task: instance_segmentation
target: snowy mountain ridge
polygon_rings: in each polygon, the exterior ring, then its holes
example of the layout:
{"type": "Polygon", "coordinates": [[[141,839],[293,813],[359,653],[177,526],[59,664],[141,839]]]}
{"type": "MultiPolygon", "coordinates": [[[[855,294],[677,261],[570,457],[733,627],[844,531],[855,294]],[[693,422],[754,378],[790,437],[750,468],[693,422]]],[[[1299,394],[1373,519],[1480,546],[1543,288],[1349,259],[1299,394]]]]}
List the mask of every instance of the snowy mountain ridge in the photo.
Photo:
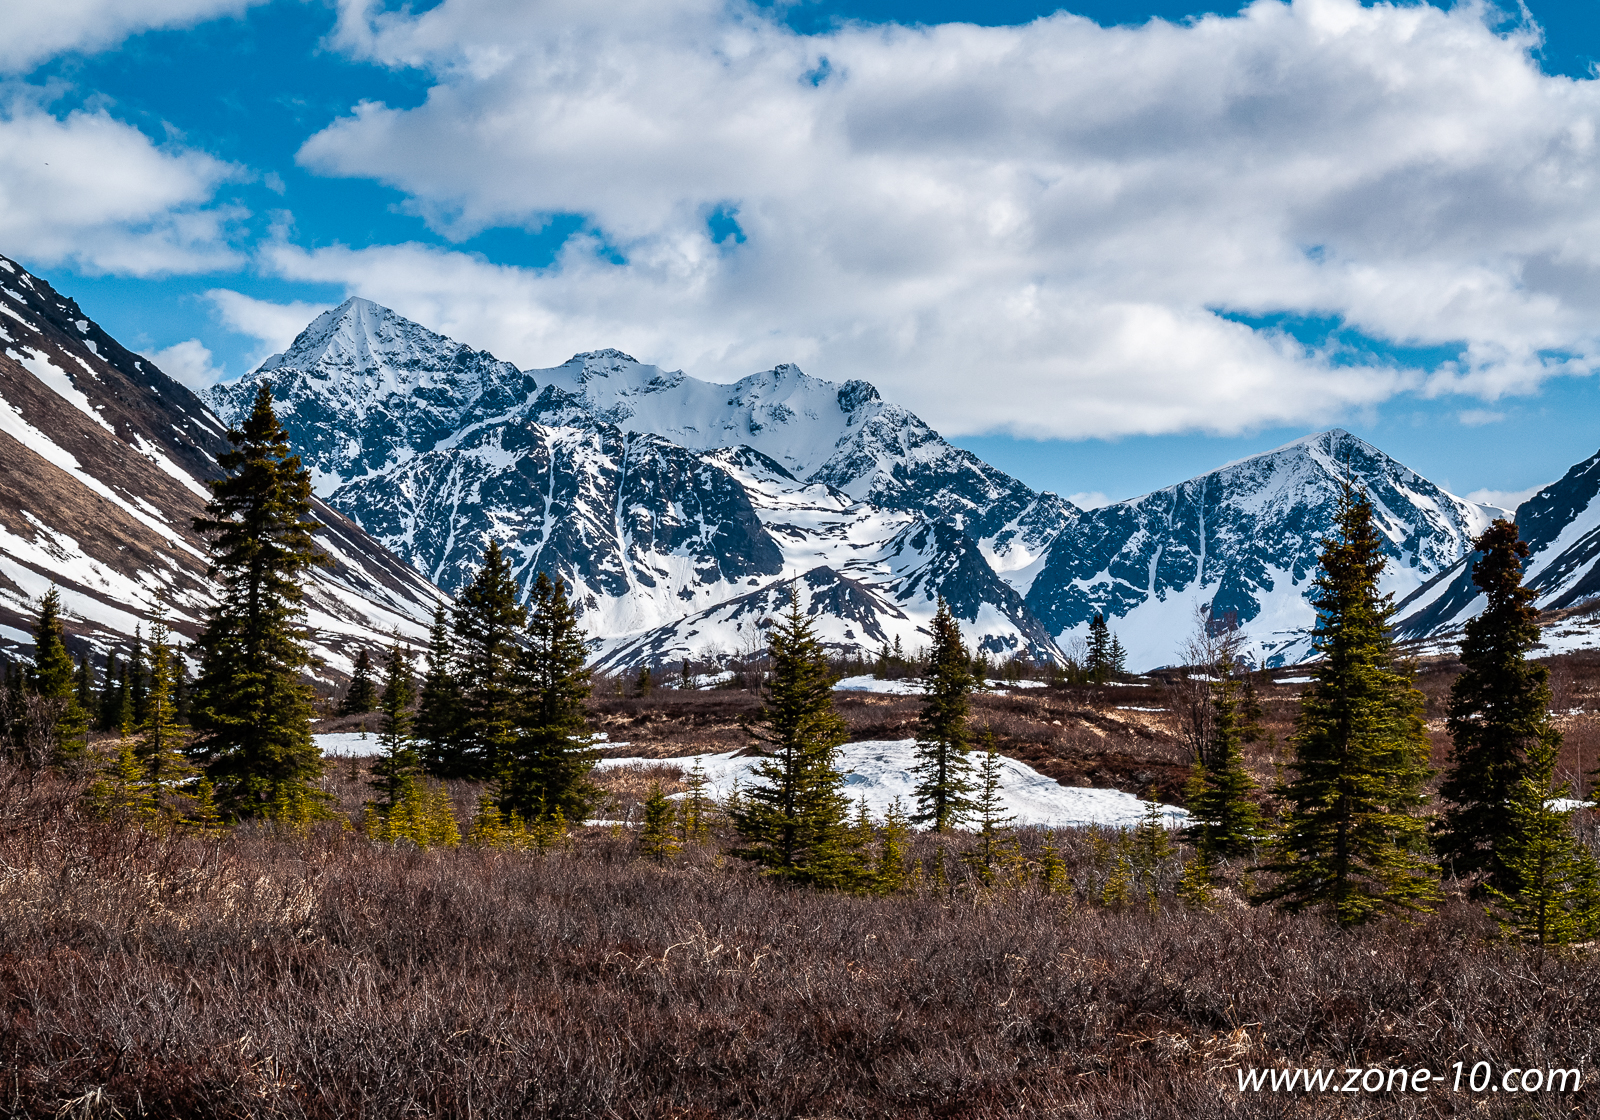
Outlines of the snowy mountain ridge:
{"type": "Polygon", "coordinates": [[[1122,637],[1133,664],[1149,666],[1170,660],[1178,642],[1195,632],[1197,611],[1220,625],[1235,625],[1245,633],[1247,654],[1262,664],[1289,664],[1307,657],[1315,612],[1307,600],[1323,538],[1332,532],[1338,496],[1347,480],[1370,497],[1389,561],[1381,586],[1401,599],[1470,553],[1471,541],[1505,510],[1473,503],[1448,493],[1351,433],[1335,429],[1298,439],[1266,453],[1239,460],[1179,484],[1130,500],[1087,511],[1057,539],[1027,589],[1027,605],[1063,643],[1083,638],[1094,613],[1102,611],[1122,637]]]}
{"type": "Polygon", "coordinates": [[[758,629],[792,590],[842,650],[867,651],[895,638],[916,649],[939,596],[953,604],[975,644],[1000,657],[1016,651],[1051,658],[1083,636],[1095,612],[1104,612],[1140,669],[1171,662],[1202,610],[1213,625],[1238,625],[1262,663],[1288,663],[1307,656],[1314,613],[1305,596],[1346,480],[1372,497],[1392,560],[1385,587],[1404,596],[1459,561],[1496,511],[1449,494],[1364,441],[1335,428],[1137,498],[1089,511],[1032,489],[957,447],[862,380],[836,385],[784,364],[724,386],[651,365],[613,348],[580,353],[558,367],[519,370],[366,301],[352,300],[315,320],[290,349],[251,376],[211,391],[220,413],[237,416],[264,377],[328,500],[447,590],[468,578],[489,538],[514,550],[519,580],[547,567],[571,582],[601,663],[616,667],[759,645],[758,629]]]}
{"type": "MultiPolygon", "coordinates": [[[[208,553],[192,522],[211,497],[206,482],[222,476],[217,458],[228,449],[225,426],[198,397],[108,335],[74,303],[14,262],[0,256],[0,646],[14,654],[29,646],[38,601],[54,584],[60,591],[72,653],[126,651],[136,630],[162,611],[177,634],[193,638],[217,592],[206,572],[208,553]]],[[[387,646],[392,632],[421,643],[438,594],[433,586],[338,512],[318,502],[316,542],[333,564],[310,573],[306,590],[307,623],[324,679],[334,681],[351,671],[355,649],[387,646]]]]}

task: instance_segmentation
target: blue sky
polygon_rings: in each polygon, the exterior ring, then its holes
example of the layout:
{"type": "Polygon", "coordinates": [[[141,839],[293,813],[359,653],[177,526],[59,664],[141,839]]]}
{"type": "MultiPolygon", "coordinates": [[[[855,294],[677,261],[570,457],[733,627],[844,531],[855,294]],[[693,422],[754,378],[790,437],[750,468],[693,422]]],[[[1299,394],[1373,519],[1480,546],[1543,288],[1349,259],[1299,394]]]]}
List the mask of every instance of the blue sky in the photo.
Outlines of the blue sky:
{"type": "Polygon", "coordinates": [[[966,447],[1037,487],[1118,500],[1332,425],[1349,428],[1456,493],[1525,491],[1600,449],[1600,237],[1594,142],[1600,105],[1589,70],[1600,49],[1600,4],[1532,4],[1530,22],[1485,8],[1361,7],[1350,0],[1213,8],[1097,0],[1066,9],[1022,2],[734,4],[697,0],[379,5],[288,0],[79,0],[81,19],[26,19],[0,45],[0,248],[72,295],[109,330],[194,383],[244,373],[322,308],[359,293],[528,368],[607,345],[720,381],[791,360],[825,379],[868,378],[966,447]]]}

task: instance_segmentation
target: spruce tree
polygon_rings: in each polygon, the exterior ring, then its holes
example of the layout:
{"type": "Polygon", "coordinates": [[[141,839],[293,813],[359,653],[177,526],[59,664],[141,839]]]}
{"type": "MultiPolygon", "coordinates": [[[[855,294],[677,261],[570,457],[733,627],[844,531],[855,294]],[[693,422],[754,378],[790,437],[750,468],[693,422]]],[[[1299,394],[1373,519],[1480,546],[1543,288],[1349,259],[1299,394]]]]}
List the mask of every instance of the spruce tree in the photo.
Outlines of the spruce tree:
{"type": "Polygon", "coordinates": [[[847,738],[846,726],[833,710],[830,673],[823,648],[792,591],[788,611],[769,630],[770,672],[760,724],[749,727],[752,736],[767,748],[766,756],[754,767],[754,783],[728,811],[744,843],[736,854],[765,865],[773,875],[790,881],[842,887],[847,807],[842,792],[843,779],[836,764],[836,750],[847,738]]]}
{"type": "Polygon", "coordinates": [[[262,383],[250,414],[239,429],[228,432],[232,447],[219,461],[227,476],[211,483],[214,497],[194,526],[206,537],[211,555],[210,573],[222,592],[197,643],[202,664],[194,692],[191,720],[198,733],[190,756],[202,763],[213,784],[219,809],[232,818],[260,816],[297,824],[325,814],[326,795],[316,788],[323,762],[311,736],[312,691],[301,675],[312,663],[303,629],[302,580],[311,567],[328,562],[314,547],[310,476],[289,448],[287,435],[274,414],[269,387],[262,383]]]}
{"type": "Polygon", "coordinates": [[[941,596],[933,622],[933,648],[924,704],[919,719],[915,763],[917,810],[911,820],[941,832],[957,827],[972,809],[971,763],[967,756],[969,696],[973,687],[970,664],[957,623],[941,596]]]}
{"type": "Polygon", "coordinates": [[[1472,579],[1488,598],[1483,612],[1466,624],[1460,655],[1465,669],[1452,685],[1446,725],[1453,744],[1451,760],[1439,793],[1446,803],[1434,845],[1441,858],[1458,877],[1483,879],[1484,884],[1506,891],[1511,886],[1498,848],[1511,834],[1521,788],[1529,773],[1529,755],[1536,750],[1556,751],[1562,738],[1549,717],[1548,668],[1526,659],[1539,640],[1534,592],[1522,585],[1522,562],[1530,553],[1513,523],[1497,519],[1473,544],[1478,555],[1472,579]]]}
{"type": "Polygon", "coordinates": [[[120,728],[120,721],[122,698],[119,689],[119,664],[115,653],[110,651],[107,655],[102,687],[97,703],[96,729],[100,731],[109,731],[120,728]]]}
{"type": "Polygon", "coordinates": [[[148,683],[147,678],[147,665],[141,627],[136,625],[133,641],[133,651],[128,666],[130,687],[129,696],[132,719],[135,725],[142,725],[147,715],[148,683]]]}
{"type": "Polygon", "coordinates": [[[1115,652],[1114,641],[1102,613],[1096,612],[1091,622],[1085,664],[1085,672],[1090,682],[1096,684],[1103,684],[1110,680],[1115,668],[1115,652]]]}
{"type": "Polygon", "coordinates": [[[1192,823],[1186,837],[1196,844],[1205,867],[1210,869],[1218,858],[1242,857],[1252,852],[1264,829],[1261,815],[1251,796],[1255,788],[1244,762],[1242,751],[1244,732],[1240,718],[1239,683],[1224,666],[1222,679],[1211,685],[1212,716],[1209,722],[1209,740],[1191,778],[1187,792],[1192,823]]]}
{"type": "Polygon", "coordinates": [[[377,702],[377,690],[372,677],[372,665],[369,651],[364,648],[359,652],[355,663],[353,675],[338,713],[344,715],[360,714],[373,710],[377,702]]]}
{"type": "Polygon", "coordinates": [[[589,674],[585,666],[587,653],[575,611],[567,597],[563,583],[540,572],[536,579],[530,602],[526,646],[521,653],[516,681],[517,697],[515,734],[509,741],[500,777],[500,803],[503,811],[516,812],[530,822],[558,815],[581,824],[598,802],[602,792],[589,778],[595,759],[584,703],[590,692],[589,674]]]}
{"type": "Polygon", "coordinates": [[[460,692],[453,671],[453,651],[443,602],[436,605],[430,634],[427,671],[423,678],[414,729],[424,768],[429,774],[442,775],[454,765],[453,744],[460,718],[460,692]]]}
{"type": "Polygon", "coordinates": [[[456,730],[449,738],[435,773],[442,777],[490,781],[498,776],[513,735],[517,704],[515,677],[527,611],[518,599],[518,589],[511,575],[510,562],[496,541],[489,542],[481,569],[458,596],[454,612],[455,653],[454,670],[462,701],[456,730]]]}
{"type": "Polygon", "coordinates": [[[135,752],[157,807],[173,818],[187,815],[193,805],[193,795],[179,788],[195,776],[195,771],[182,752],[184,736],[178,725],[174,699],[176,672],[165,619],[158,616],[153,624],[149,644],[151,680],[146,699],[146,716],[140,727],[135,752]]]}
{"type": "Polygon", "coordinates": [[[1600,870],[1591,852],[1575,837],[1569,820],[1574,810],[1554,804],[1568,795],[1567,788],[1552,789],[1558,743],[1535,737],[1528,747],[1522,775],[1513,793],[1505,832],[1495,839],[1496,873],[1488,882],[1487,894],[1497,902],[1503,928],[1542,949],[1549,947],[1593,936],[1600,921],[1600,870]]]}
{"type": "Polygon", "coordinates": [[[976,854],[981,875],[986,883],[991,879],[994,865],[1004,844],[1005,835],[1014,822],[1014,816],[1005,812],[1005,802],[1002,795],[1000,759],[992,732],[986,729],[984,735],[985,756],[979,767],[973,811],[978,820],[980,841],[976,854]]]}
{"type": "Polygon", "coordinates": [[[88,714],[77,703],[75,665],[64,644],[64,633],[60,616],[60,593],[53,584],[42,599],[35,629],[35,661],[32,676],[33,689],[41,699],[58,709],[54,715],[50,760],[57,765],[76,767],[87,757],[88,714]]]}
{"type": "Polygon", "coordinates": [[[1377,584],[1385,561],[1369,498],[1347,486],[1338,505],[1336,538],[1325,540],[1314,601],[1319,613],[1313,645],[1321,656],[1310,668],[1315,681],[1303,692],[1295,736],[1294,778],[1283,792],[1290,809],[1268,866],[1281,877],[1258,901],[1277,901],[1294,910],[1325,906],[1340,926],[1356,925],[1391,910],[1426,911],[1437,896],[1437,869],[1426,856],[1426,821],[1419,815],[1430,747],[1422,720],[1423,698],[1396,660],[1387,627],[1394,610],[1392,596],[1380,595],[1377,584]]]}
{"type": "Polygon", "coordinates": [[[422,765],[413,744],[411,707],[416,695],[413,666],[410,653],[396,639],[388,651],[384,677],[384,687],[379,704],[382,716],[379,738],[382,754],[372,767],[372,785],[381,797],[375,808],[380,815],[386,815],[404,802],[417,786],[422,765]]]}
{"type": "Polygon", "coordinates": [[[645,803],[643,825],[638,841],[639,855],[657,862],[664,862],[677,853],[679,846],[673,834],[672,827],[675,811],[672,801],[663,793],[659,782],[655,782],[645,803]]]}

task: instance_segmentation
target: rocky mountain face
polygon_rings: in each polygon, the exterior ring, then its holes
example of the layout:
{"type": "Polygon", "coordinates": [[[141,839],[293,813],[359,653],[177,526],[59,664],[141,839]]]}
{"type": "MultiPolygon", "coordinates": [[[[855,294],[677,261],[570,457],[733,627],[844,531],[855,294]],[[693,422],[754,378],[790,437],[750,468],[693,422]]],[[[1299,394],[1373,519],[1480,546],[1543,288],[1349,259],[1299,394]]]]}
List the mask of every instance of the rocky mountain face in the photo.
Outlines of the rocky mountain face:
{"type": "Polygon", "coordinates": [[[723,386],[643,363],[615,349],[584,353],[550,369],[519,370],[363,300],[351,300],[314,321],[290,348],[249,377],[211,392],[222,416],[237,416],[265,377],[327,500],[447,591],[469,579],[491,537],[509,549],[525,585],[542,569],[569,580],[602,666],[620,668],[757,647],[774,606],[796,593],[840,652],[871,652],[887,641],[919,648],[939,597],[949,602],[975,645],[997,656],[1059,657],[1103,611],[1139,669],[1170,663],[1198,623],[1243,629],[1251,656],[1269,665],[1306,657],[1315,611],[1305,599],[1346,478],[1373,498],[1391,559],[1385,587],[1404,597],[1459,561],[1497,511],[1454,497],[1345,431],[1324,432],[1137,499],[1087,512],[1026,486],[958,448],[862,380],[833,385],[786,364],[723,386]]]}
{"type": "Polygon", "coordinates": [[[1143,497],[1085,512],[1059,535],[1025,589],[1027,606],[1062,643],[1084,636],[1094,613],[1100,610],[1128,648],[1131,666],[1149,667],[1170,661],[1179,643],[1196,632],[1198,611],[1215,626],[1237,626],[1244,634],[1248,654],[1264,665],[1290,664],[1307,656],[1316,612],[1307,600],[1323,538],[1332,532],[1338,496],[1346,479],[1371,497],[1389,560],[1382,587],[1401,598],[1457,563],[1470,551],[1470,542],[1502,511],[1453,496],[1353,435],[1338,429],[1308,437],[1143,497]]]}
{"type": "MultiPolygon", "coordinates": [[[[543,570],[568,580],[584,623],[606,665],[670,659],[711,649],[734,650],[749,640],[738,608],[716,625],[684,621],[762,592],[762,601],[820,585],[860,588],[851,611],[872,610],[874,621],[841,628],[830,641],[842,652],[870,652],[885,641],[921,647],[939,595],[968,623],[971,641],[997,655],[1059,656],[1053,641],[998,573],[1032,564],[1079,511],[1052,494],[1039,494],[947,442],[913,414],[884,402],[865,381],[836,386],[786,365],[725,386],[644,365],[614,349],[582,354],[554,369],[517,370],[363,300],[351,300],[314,321],[287,351],[244,380],[212,389],[211,399],[225,418],[241,416],[262,379],[270,384],[282,418],[329,501],[445,590],[470,579],[490,538],[502,541],[524,586],[543,570]]],[[[843,599],[815,598],[818,618],[843,599]]]]}
{"type": "MultiPolygon", "coordinates": [[[[201,399],[109,336],[68,299],[12,261],[0,256],[0,647],[15,657],[30,648],[38,601],[54,582],[60,589],[73,652],[125,649],[135,632],[163,608],[176,632],[193,637],[213,596],[203,542],[191,526],[210,496],[204,482],[222,475],[216,459],[228,448],[225,426],[201,399]]],[[[316,538],[334,565],[315,574],[307,591],[308,621],[329,681],[349,673],[355,648],[385,644],[390,630],[422,641],[437,595],[430,584],[340,513],[319,503],[315,514],[325,525],[316,538]]]]}
{"type": "MultiPolygon", "coordinates": [[[[1524,583],[1538,594],[1534,603],[1546,613],[1545,647],[1552,652],[1600,645],[1600,622],[1593,610],[1600,602],[1600,457],[1599,453],[1569,469],[1562,479],[1542,489],[1518,507],[1514,520],[1531,553],[1524,567],[1524,583]]],[[[1404,639],[1447,643],[1457,638],[1461,626],[1484,608],[1484,598],[1470,577],[1477,553],[1470,553],[1400,602],[1397,631],[1404,639]]]]}

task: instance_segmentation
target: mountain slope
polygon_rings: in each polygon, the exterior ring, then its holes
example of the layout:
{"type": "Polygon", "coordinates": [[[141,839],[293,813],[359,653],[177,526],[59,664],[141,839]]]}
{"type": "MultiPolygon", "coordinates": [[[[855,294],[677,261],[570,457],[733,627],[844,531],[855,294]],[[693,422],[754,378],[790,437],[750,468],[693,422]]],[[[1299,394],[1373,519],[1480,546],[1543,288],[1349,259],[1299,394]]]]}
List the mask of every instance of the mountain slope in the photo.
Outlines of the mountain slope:
{"type": "MultiPolygon", "coordinates": [[[[120,647],[163,606],[178,633],[193,636],[212,597],[204,545],[191,526],[210,496],[204,482],[222,475],[216,459],[227,449],[224,426],[197,396],[106,334],[71,301],[9,259],[0,257],[0,641],[15,653],[31,645],[30,627],[39,598],[54,581],[60,588],[75,652],[120,647]]],[[[315,648],[334,678],[349,670],[355,645],[378,646],[392,628],[420,640],[437,594],[429,584],[342,515],[318,502],[316,514],[325,524],[316,539],[335,564],[314,574],[306,595],[315,648]]]]}
{"type": "Polygon", "coordinates": [[[1183,640],[1195,631],[1197,609],[1223,625],[1232,620],[1245,632],[1250,653],[1264,664],[1289,664],[1307,655],[1315,611],[1306,600],[1324,537],[1332,531],[1337,498],[1347,477],[1371,498],[1390,562],[1382,587],[1402,597],[1457,562],[1470,549],[1470,541],[1501,511],[1456,498],[1348,432],[1336,429],[1305,438],[1143,497],[1086,512],[1058,538],[1027,591],[1027,604],[1061,642],[1083,636],[1095,612],[1102,611],[1129,649],[1130,664],[1143,669],[1170,662],[1183,640]]]}
{"type": "MultiPolygon", "coordinates": [[[[1563,624],[1546,632],[1547,648],[1590,648],[1600,644],[1600,620],[1586,617],[1600,598],[1600,457],[1599,453],[1569,469],[1562,479],[1540,490],[1517,509],[1514,520],[1531,553],[1524,566],[1524,584],[1536,592],[1536,606],[1559,617],[1545,620],[1563,624]],[[1561,620],[1562,612],[1577,617],[1561,620]]],[[[1485,599],[1470,577],[1476,553],[1466,556],[1401,602],[1397,633],[1406,640],[1452,640],[1462,625],[1482,610],[1485,599]]]]}
{"type": "MultiPolygon", "coordinates": [[[[1040,495],[956,447],[861,381],[835,387],[787,365],[723,387],[644,365],[615,350],[579,355],[559,368],[520,372],[366,301],[351,300],[315,320],[287,351],[245,379],[210,391],[224,417],[242,416],[261,380],[270,384],[286,427],[332,503],[440,586],[454,589],[470,578],[489,539],[498,539],[513,555],[516,578],[526,586],[542,569],[570,581],[582,621],[608,661],[677,647],[669,632],[685,618],[823,567],[870,590],[879,622],[853,628],[860,652],[886,638],[917,648],[941,593],[973,627],[969,639],[994,652],[1058,656],[1051,639],[993,568],[1031,564],[1078,511],[1051,495],[1040,495]]],[[[731,622],[715,640],[730,652],[746,639],[731,622]]]]}

